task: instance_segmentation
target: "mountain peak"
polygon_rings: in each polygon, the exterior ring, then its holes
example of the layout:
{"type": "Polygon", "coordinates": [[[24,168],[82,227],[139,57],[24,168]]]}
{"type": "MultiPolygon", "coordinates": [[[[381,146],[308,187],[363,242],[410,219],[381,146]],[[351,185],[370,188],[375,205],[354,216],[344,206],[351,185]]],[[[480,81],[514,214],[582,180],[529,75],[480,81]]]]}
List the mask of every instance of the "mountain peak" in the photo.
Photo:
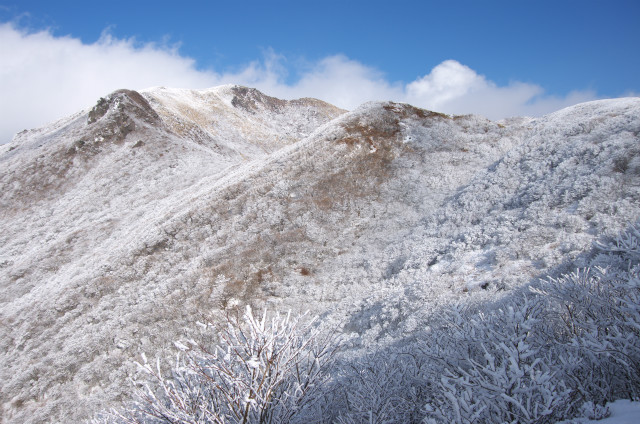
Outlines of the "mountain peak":
{"type": "Polygon", "coordinates": [[[121,113],[125,111],[132,113],[137,117],[151,124],[158,122],[159,117],[145,98],[137,91],[125,89],[121,89],[113,92],[106,97],[100,98],[96,104],[89,112],[87,121],[90,125],[103,117],[109,112],[121,113]]]}
{"type": "Polygon", "coordinates": [[[305,138],[317,128],[345,112],[341,109],[319,100],[305,99],[288,101],[269,96],[256,89],[235,85],[225,85],[202,90],[154,88],[141,93],[162,119],[164,125],[177,135],[203,146],[231,155],[239,155],[247,159],[270,152],[305,138]]]}
{"type": "Polygon", "coordinates": [[[87,124],[91,126],[100,125],[96,130],[96,138],[118,142],[123,141],[128,134],[135,130],[136,126],[136,121],[144,125],[153,126],[158,126],[161,122],[159,116],[144,97],[137,91],[122,89],[113,92],[105,98],[100,98],[96,104],[89,112],[87,118],[87,124]]]}

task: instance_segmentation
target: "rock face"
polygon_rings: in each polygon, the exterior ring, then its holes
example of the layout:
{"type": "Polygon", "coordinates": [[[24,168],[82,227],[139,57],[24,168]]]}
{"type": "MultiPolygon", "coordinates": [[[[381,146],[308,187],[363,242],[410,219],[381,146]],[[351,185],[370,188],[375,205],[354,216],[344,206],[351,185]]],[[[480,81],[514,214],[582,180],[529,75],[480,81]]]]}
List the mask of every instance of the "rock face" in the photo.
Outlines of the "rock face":
{"type": "Polygon", "coordinates": [[[354,344],[373,349],[382,337],[405,337],[435,305],[467,296],[495,296],[579,256],[602,231],[617,231],[640,216],[640,99],[622,99],[582,104],[536,120],[524,118],[495,123],[473,115],[452,117],[397,103],[368,103],[349,113],[315,99],[279,100],[247,87],[224,86],[200,91],[158,88],[139,93],[122,89],[98,101],[95,107],[43,128],[19,134],[10,145],[0,146],[0,323],[0,397],[2,422],[74,422],[122,399],[138,355],[167,355],[174,340],[198,336],[197,322],[213,321],[245,304],[273,309],[311,310],[355,338],[354,344]]]}

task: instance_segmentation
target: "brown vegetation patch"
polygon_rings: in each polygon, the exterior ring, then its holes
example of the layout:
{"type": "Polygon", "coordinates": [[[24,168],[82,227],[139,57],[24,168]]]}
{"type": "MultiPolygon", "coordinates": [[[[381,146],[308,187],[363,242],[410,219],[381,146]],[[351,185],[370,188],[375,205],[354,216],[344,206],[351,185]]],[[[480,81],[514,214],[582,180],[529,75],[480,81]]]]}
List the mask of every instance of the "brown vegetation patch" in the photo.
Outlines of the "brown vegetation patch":
{"type": "MultiPolygon", "coordinates": [[[[226,282],[219,300],[219,306],[225,309],[233,308],[238,306],[242,307],[242,305],[234,305],[231,301],[235,299],[243,304],[252,304],[257,301],[261,301],[265,298],[261,293],[261,289],[264,284],[272,280],[274,276],[271,266],[268,266],[249,273],[241,273],[246,278],[237,278],[239,275],[234,275],[226,282]]],[[[212,286],[212,291],[216,288],[212,286]]],[[[226,273],[225,276],[229,277],[226,273]]]]}
{"type": "Polygon", "coordinates": [[[355,120],[344,125],[347,136],[337,140],[338,142],[353,145],[360,143],[365,143],[373,148],[378,149],[381,144],[387,144],[396,141],[401,132],[400,121],[404,119],[418,119],[426,122],[436,119],[452,119],[444,114],[422,109],[406,104],[393,103],[391,102],[382,106],[384,113],[381,117],[370,122],[363,122],[363,119],[355,120]]]}
{"type": "Polygon", "coordinates": [[[303,276],[307,276],[311,275],[311,271],[307,268],[306,267],[302,267],[299,269],[299,273],[303,276]]]}
{"type": "Polygon", "coordinates": [[[314,204],[320,211],[327,212],[331,211],[342,215],[351,210],[365,198],[378,199],[382,184],[393,175],[392,163],[398,153],[388,144],[379,143],[376,147],[375,153],[367,152],[362,152],[353,157],[349,158],[347,163],[343,163],[333,172],[325,175],[312,186],[312,200],[314,204]]]}
{"type": "Polygon", "coordinates": [[[349,154],[331,164],[332,172],[326,172],[313,186],[313,201],[316,207],[322,211],[342,212],[352,210],[366,198],[373,200],[379,197],[382,184],[394,175],[395,171],[393,165],[396,158],[412,150],[411,146],[401,142],[401,133],[400,116],[421,110],[403,105],[390,104],[384,106],[382,111],[377,116],[367,117],[362,117],[343,124],[345,135],[334,141],[339,144],[346,144],[349,148],[349,154]],[[354,149],[357,147],[366,147],[363,149],[354,149]]]}
{"type": "Polygon", "coordinates": [[[395,137],[400,131],[399,125],[392,129],[388,128],[382,128],[371,126],[363,126],[358,123],[354,123],[345,127],[345,129],[349,135],[346,137],[339,139],[338,142],[347,144],[348,145],[354,145],[362,142],[366,143],[371,147],[377,148],[376,143],[388,138],[395,137]]]}
{"type": "Polygon", "coordinates": [[[432,119],[436,118],[443,119],[451,119],[448,115],[424,109],[419,108],[408,104],[388,103],[382,107],[387,111],[392,112],[401,119],[413,118],[428,119],[432,119]]]}
{"type": "Polygon", "coordinates": [[[389,142],[396,140],[401,130],[399,123],[399,119],[395,116],[390,114],[385,116],[383,120],[379,122],[366,123],[359,120],[348,123],[343,127],[347,135],[337,140],[338,143],[343,143],[352,146],[360,144],[367,144],[372,148],[376,149],[383,144],[389,144],[389,142]]]}

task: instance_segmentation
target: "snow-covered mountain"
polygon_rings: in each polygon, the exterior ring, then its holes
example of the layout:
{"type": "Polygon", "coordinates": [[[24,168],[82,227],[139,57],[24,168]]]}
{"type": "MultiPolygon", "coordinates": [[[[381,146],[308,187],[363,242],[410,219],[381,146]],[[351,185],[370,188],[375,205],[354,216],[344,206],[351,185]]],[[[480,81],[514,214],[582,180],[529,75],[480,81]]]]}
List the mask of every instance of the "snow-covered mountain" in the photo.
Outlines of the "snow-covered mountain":
{"type": "Polygon", "coordinates": [[[99,100],[94,107],[43,128],[19,133],[11,143],[0,147],[0,323],[0,412],[3,422],[73,422],[124,398],[127,376],[137,371],[132,361],[142,353],[164,356],[178,337],[197,337],[199,322],[213,321],[245,305],[278,310],[310,310],[352,337],[352,347],[366,349],[413,333],[436,307],[464,297],[495,298],[539,276],[576,262],[602,232],[618,232],[640,216],[640,98],[599,101],[578,105],[538,119],[518,118],[494,123],[478,116],[449,116],[397,103],[368,103],[349,113],[315,99],[282,101],[246,87],[224,86],[202,91],[156,88],[141,92],[121,90],[99,100]]]}

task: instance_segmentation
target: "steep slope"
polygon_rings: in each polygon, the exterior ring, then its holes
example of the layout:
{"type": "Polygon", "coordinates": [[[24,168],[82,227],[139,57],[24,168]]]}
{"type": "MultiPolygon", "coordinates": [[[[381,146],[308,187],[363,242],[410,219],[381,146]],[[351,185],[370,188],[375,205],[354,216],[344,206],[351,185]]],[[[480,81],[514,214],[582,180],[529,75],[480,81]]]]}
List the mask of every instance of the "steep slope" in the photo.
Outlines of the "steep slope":
{"type": "MultiPolygon", "coordinates": [[[[164,247],[149,240],[165,217],[185,208],[179,193],[189,191],[201,181],[211,185],[233,173],[233,168],[267,153],[256,147],[250,155],[246,153],[247,143],[239,143],[238,152],[218,151],[183,137],[171,127],[182,118],[158,114],[143,96],[133,91],[121,90],[99,100],[95,107],[49,126],[20,134],[5,150],[0,159],[0,218],[3,224],[0,239],[1,292],[0,296],[2,371],[3,387],[0,391],[4,410],[22,409],[24,413],[11,419],[17,422],[39,421],[74,410],[70,403],[64,410],[53,402],[42,405],[44,397],[72,400],[79,396],[72,393],[84,384],[73,381],[80,365],[93,361],[99,376],[90,380],[103,385],[102,377],[111,373],[97,370],[101,354],[118,348],[119,332],[104,326],[103,313],[113,318],[123,311],[102,309],[91,316],[96,301],[105,295],[116,291],[132,269],[120,263],[164,247]],[[103,328],[98,345],[84,338],[94,325],[103,328]],[[110,274],[113,269],[125,272],[114,279],[110,274]],[[64,340],[78,340],[65,346],[64,340]]],[[[304,110],[299,113],[315,117],[302,126],[305,132],[343,112],[321,102],[300,101],[304,110]]],[[[259,112],[233,106],[233,90],[244,91],[242,87],[227,87],[218,99],[232,105],[221,114],[232,115],[237,120],[270,122],[259,112]]],[[[292,142],[299,133],[287,134],[287,128],[272,126],[267,133],[273,139],[282,138],[292,142]]],[[[212,136],[209,143],[225,144],[228,138],[212,136]]],[[[122,362],[116,351],[111,360],[122,362]]],[[[216,110],[201,110],[216,117],[216,110]]],[[[14,412],[3,412],[3,416],[12,417],[14,412]]],[[[184,97],[198,94],[189,90],[184,97]]],[[[270,117],[281,112],[269,110],[270,117]]]]}
{"type": "Polygon", "coordinates": [[[565,254],[576,256],[601,231],[620,228],[638,216],[639,179],[637,160],[640,100],[632,99],[586,104],[537,120],[521,119],[496,123],[474,116],[451,117],[400,104],[371,102],[348,114],[316,100],[279,101],[247,88],[229,86],[198,92],[156,89],[140,94],[124,91],[109,96],[92,110],[32,134],[23,134],[1,155],[2,209],[0,335],[2,417],[8,422],[75,421],[121,397],[127,375],[136,371],[131,361],[140,353],[161,354],[180,336],[198,337],[197,321],[213,320],[245,304],[281,309],[312,309],[368,347],[381,337],[406,335],[428,315],[433,305],[473,293],[495,295],[561,263],[565,254]]]}

